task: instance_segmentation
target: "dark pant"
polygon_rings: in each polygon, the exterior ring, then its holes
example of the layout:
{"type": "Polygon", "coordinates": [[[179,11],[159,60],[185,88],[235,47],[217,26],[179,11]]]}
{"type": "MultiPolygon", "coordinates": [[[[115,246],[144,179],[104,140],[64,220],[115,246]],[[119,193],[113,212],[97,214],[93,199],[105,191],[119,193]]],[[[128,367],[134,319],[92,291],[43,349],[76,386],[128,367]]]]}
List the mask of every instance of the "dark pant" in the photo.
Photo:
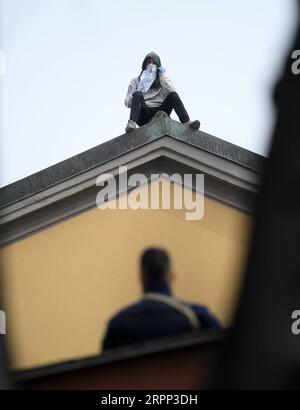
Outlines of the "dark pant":
{"type": "Polygon", "coordinates": [[[148,107],[145,103],[144,97],[142,91],[134,91],[132,98],[132,102],[130,115],[130,119],[136,122],[140,126],[141,126],[149,122],[153,116],[157,111],[163,111],[170,115],[173,109],[174,109],[181,123],[189,121],[189,116],[177,92],[173,91],[168,94],[165,99],[159,107],[148,107]]]}

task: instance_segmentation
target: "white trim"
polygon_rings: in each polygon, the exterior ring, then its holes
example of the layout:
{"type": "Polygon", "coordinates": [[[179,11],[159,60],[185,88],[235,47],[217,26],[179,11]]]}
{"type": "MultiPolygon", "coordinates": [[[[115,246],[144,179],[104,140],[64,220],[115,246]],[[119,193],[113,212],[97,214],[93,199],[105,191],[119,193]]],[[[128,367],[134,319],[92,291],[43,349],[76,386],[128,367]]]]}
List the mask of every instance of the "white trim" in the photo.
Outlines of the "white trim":
{"type": "Polygon", "coordinates": [[[166,172],[170,170],[169,175],[175,172],[182,173],[205,173],[205,195],[211,197],[245,212],[253,213],[253,200],[261,187],[261,175],[238,164],[168,136],[164,136],[124,154],[105,163],[90,169],[80,174],[62,181],[42,191],[3,207],[0,211],[0,224],[1,230],[0,245],[4,245],[78,213],[96,206],[95,201],[97,189],[96,184],[96,179],[100,174],[109,173],[117,176],[120,165],[127,165],[129,175],[134,172],[153,173],[166,172]]]}

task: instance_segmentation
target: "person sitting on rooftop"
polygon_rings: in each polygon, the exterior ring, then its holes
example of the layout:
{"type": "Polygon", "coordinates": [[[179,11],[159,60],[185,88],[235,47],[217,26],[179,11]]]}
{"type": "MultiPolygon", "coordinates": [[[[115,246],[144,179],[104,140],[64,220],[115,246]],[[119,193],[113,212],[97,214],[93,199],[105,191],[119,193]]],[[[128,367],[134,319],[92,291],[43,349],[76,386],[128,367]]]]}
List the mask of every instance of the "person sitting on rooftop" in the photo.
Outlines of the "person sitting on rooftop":
{"type": "Polygon", "coordinates": [[[165,250],[158,248],[150,248],[145,250],[141,256],[140,265],[140,277],[143,289],[143,297],[138,301],[121,310],[114,316],[110,319],[105,336],[102,341],[102,351],[131,344],[135,344],[151,340],[193,332],[200,332],[209,329],[213,329],[220,330],[222,326],[218,319],[205,307],[197,304],[182,300],[177,299],[172,293],[171,288],[171,283],[175,277],[171,267],[171,262],[168,254],[165,250]]]}
{"type": "Polygon", "coordinates": [[[142,70],[139,76],[132,79],[129,85],[124,103],[126,107],[131,108],[130,114],[130,118],[125,129],[126,133],[136,129],[138,125],[141,126],[147,123],[153,118],[158,118],[170,115],[173,109],[174,109],[181,123],[186,123],[194,129],[199,129],[200,125],[200,120],[190,121],[189,116],[172,82],[166,74],[166,70],[162,67],[160,58],[156,53],[152,51],[145,56],[142,65],[142,70]]]}

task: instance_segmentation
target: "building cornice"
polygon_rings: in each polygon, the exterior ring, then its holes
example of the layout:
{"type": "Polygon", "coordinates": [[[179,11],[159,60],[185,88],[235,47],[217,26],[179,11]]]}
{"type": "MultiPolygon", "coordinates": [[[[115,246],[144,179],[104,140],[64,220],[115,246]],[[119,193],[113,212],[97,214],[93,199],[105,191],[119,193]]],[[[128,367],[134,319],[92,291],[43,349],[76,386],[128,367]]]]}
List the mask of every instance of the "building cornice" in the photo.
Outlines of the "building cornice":
{"type": "Polygon", "coordinates": [[[0,221],[1,231],[0,242],[2,246],[78,213],[96,206],[96,195],[100,188],[96,186],[96,178],[103,173],[118,174],[119,166],[126,165],[128,169],[128,175],[139,171],[148,176],[154,173],[205,173],[205,193],[209,196],[245,212],[253,213],[256,195],[259,191],[266,161],[264,157],[202,132],[193,130],[188,126],[177,122],[169,118],[163,118],[149,123],[128,134],[123,135],[45,169],[30,176],[0,189],[0,221]]]}

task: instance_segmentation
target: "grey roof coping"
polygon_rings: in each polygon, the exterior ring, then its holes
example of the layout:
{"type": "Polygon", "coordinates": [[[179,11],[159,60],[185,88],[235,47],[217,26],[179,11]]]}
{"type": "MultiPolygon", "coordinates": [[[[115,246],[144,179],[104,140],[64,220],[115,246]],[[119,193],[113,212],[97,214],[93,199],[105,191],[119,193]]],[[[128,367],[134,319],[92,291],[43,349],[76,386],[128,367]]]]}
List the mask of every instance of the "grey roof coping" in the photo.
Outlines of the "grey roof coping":
{"type": "Polygon", "coordinates": [[[264,173],[266,158],[262,156],[204,132],[191,129],[188,125],[182,124],[170,118],[163,118],[155,121],[151,121],[147,124],[128,134],[123,134],[117,137],[44,169],[10,184],[5,186],[0,189],[0,208],[41,191],[62,181],[75,176],[92,168],[100,165],[139,147],[167,135],[197,148],[208,152],[256,172],[260,175],[264,173]]]}

